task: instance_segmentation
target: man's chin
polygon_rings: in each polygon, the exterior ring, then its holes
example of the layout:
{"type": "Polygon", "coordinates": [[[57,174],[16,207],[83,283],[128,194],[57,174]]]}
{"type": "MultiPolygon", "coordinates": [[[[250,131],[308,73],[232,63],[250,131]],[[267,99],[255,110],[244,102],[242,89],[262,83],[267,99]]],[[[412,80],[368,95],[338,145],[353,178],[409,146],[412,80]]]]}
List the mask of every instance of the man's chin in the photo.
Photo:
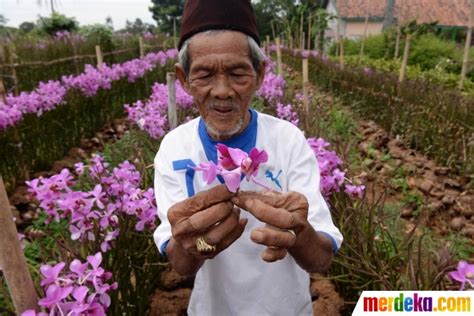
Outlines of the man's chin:
{"type": "Polygon", "coordinates": [[[242,128],[243,123],[243,119],[235,124],[235,123],[231,125],[230,124],[224,125],[216,125],[209,123],[205,123],[208,134],[215,140],[218,141],[222,141],[233,137],[240,133],[242,128]],[[230,128],[228,127],[231,126],[230,128]]]}

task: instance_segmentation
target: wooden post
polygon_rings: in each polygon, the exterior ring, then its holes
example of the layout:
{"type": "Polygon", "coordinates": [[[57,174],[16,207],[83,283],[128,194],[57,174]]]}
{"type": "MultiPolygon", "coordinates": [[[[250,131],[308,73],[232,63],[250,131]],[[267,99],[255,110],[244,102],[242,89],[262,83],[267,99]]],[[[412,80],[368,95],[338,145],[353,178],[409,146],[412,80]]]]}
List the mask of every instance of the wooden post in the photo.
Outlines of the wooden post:
{"type": "Polygon", "coordinates": [[[0,266],[3,271],[16,311],[19,314],[30,309],[38,311],[38,297],[30,274],[26,262],[18,237],[18,233],[12,215],[10,206],[4,185],[3,180],[0,176],[0,266]]]}
{"type": "Polygon", "coordinates": [[[5,49],[6,49],[7,60],[10,65],[11,69],[11,75],[13,80],[14,92],[15,95],[18,95],[19,93],[18,79],[16,69],[14,63],[15,65],[16,60],[16,56],[13,50],[15,48],[11,49],[8,49],[8,45],[5,49]]]}
{"type": "Polygon", "coordinates": [[[397,24],[397,31],[396,44],[394,56],[394,59],[397,59],[399,55],[400,44],[401,34],[401,26],[399,21],[397,24]]]}
{"type": "Polygon", "coordinates": [[[405,77],[406,70],[409,54],[410,47],[411,41],[411,34],[407,34],[406,37],[404,52],[402,63],[399,76],[399,81],[400,83],[404,81],[405,77]]]}
{"type": "Polygon", "coordinates": [[[276,37],[276,34],[273,20],[271,20],[271,24],[272,32],[273,39],[277,38],[276,37]]]}
{"type": "Polygon", "coordinates": [[[278,37],[276,38],[277,52],[277,74],[279,75],[283,75],[282,66],[282,59],[280,43],[280,38],[278,37]]]}
{"type": "Polygon", "coordinates": [[[309,121],[308,119],[309,117],[309,104],[308,85],[309,81],[308,70],[308,60],[307,58],[303,58],[302,62],[303,82],[303,102],[305,114],[305,119],[306,129],[310,128],[309,127],[308,125],[309,121]]]}
{"type": "Polygon", "coordinates": [[[472,37],[472,31],[474,16],[474,0],[471,0],[471,12],[469,20],[468,30],[466,38],[462,68],[461,72],[461,76],[459,84],[459,89],[463,89],[464,87],[464,83],[466,75],[468,69],[469,59],[469,55],[472,37]]]}
{"type": "Polygon", "coordinates": [[[268,34],[266,37],[266,41],[267,45],[266,47],[267,51],[267,55],[269,56],[271,55],[270,48],[271,44],[270,40],[270,36],[268,34]]]}
{"type": "Polygon", "coordinates": [[[97,67],[100,67],[103,63],[103,57],[100,45],[96,45],[95,47],[96,53],[97,63],[97,67]]]}
{"type": "Polygon", "coordinates": [[[339,64],[342,70],[344,67],[344,39],[342,35],[340,35],[339,46],[339,64]]]}
{"type": "Polygon", "coordinates": [[[140,36],[139,39],[139,46],[140,58],[143,58],[145,55],[144,45],[144,41],[142,36],[140,36]]]}
{"type": "Polygon", "coordinates": [[[177,49],[177,38],[176,21],[176,17],[173,17],[173,36],[174,44],[174,48],[177,49]]]}
{"type": "Polygon", "coordinates": [[[300,49],[304,49],[302,43],[303,45],[303,37],[304,39],[303,30],[304,22],[303,20],[304,16],[303,12],[301,13],[300,26],[299,39],[300,45],[300,49]]]}
{"type": "Polygon", "coordinates": [[[17,75],[16,68],[12,59],[12,76],[14,87],[14,92],[15,96],[18,96],[19,94],[19,84],[17,75]]]}
{"type": "Polygon", "coordinates": [[[302,32],[302,36],[301,41],[302,39],[301,47],[301,51],[304,51],[305,49],[305,32],[302,32]]]}
{"type": "Polygon", "coordinates": [[[364,32],[363,39],[361,45],[360,55],[361,57],[364,53],[365,43],[367,35],[368,27],[368,21],[370,13],[370,6],[371,0],[366,0],[367,2],[366,11],[366,15],[364,25],[364,32]]]}
{"type": "Polygon", "coordinates": [[[307,41],[307,49],[310,50],[311,50],[311,37],[312,31],[311,33],[312,21],[312,13],[310,13],[309,18],[308,26],[307,41]]]}
{"type": "Polygon", "coordinates": [[[173,72],[168,72],[166,76],[167,83],[168,89],[168,118],[170,129],[171,130],[177,127],[177,119],[176,98],[176,90],[175,86],[176,74],[173,72]]]}
{"type": "Polygon", "coordinates": [[[5,105],[7,104],[7,100],[6,95],[7,95],[5,87],[3,81],[3,80],[0,76],[0,96],[1,100],[5,105]]]}

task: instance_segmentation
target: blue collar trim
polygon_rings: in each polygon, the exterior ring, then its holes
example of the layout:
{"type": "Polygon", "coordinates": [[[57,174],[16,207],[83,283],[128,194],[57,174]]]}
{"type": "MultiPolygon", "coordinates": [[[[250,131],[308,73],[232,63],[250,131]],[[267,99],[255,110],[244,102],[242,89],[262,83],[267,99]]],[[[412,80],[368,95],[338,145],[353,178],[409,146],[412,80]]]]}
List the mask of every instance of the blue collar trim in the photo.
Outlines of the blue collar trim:
{"type": "MultiPolygon", "coordinates": [[[[217,164],[217,158],[218,158],[216,146],[219,143],[225,144],[226,146],[234,148],[238,148],[248,153],[256,145],[257,133],[257,124],[258,114],[254,109],[249,109],[251,116],[251,120],[248,126],[244,130],[243,132],[237,135],[232,138],[225,141],[217,142],[212,139],[208,134],[205,125],[204,121],[201,116],[199,123],[199,135],[208,161],[212,161],[217,164]]],[[[221,176],[218,176],[219,181],[223,184],[223,180],[221,176]]]]}

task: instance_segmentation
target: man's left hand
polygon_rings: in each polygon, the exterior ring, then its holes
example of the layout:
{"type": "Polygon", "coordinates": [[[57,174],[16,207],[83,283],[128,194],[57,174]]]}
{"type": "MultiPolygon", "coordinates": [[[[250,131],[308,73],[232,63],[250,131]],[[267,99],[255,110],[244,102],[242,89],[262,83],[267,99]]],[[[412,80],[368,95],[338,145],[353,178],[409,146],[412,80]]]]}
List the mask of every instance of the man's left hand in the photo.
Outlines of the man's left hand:
{"type": "Polygon", "coordinates": [[[235,205],[251,213],[258,219],[268,225],[254,229],[251,234],[251,239],[255,242],[267,246],[266,250],[262,254],[262,259],[268,262],[272,262],[283,259],[291,248],[297,243],[298,236],[309,224],[307,219],[308,213],[308,202],[305,196],[296,192],[292,192],[282,193],[270,191],[265,191],[261,192],[240,192],[230,200],[235,205]]]}

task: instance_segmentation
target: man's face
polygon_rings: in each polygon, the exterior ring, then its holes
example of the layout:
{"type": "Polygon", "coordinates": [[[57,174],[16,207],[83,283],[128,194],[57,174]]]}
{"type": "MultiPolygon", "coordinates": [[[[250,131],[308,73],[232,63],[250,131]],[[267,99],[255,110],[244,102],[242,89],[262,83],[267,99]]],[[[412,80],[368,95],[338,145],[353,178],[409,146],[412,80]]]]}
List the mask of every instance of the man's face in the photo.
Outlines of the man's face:
{"type": "Polygon", "coordinates": [[[252,65],[248,42],[246,36],[240,32],[228,31],[211,34],[196,34],[191,40],[189,46],[189,57],[191,61],[189,73],[187,77],[181,67],[177,64],[176,71],[178,76],[187,92],[193,96],[199,111],[205,122],[208,132],[213,139],[220,141],[227,139],[243,131],[250,121],[250,115],[248,111],[249,105],[263,78],[264,70],[263,64],[259,75],[256,73],[252,65]]]}

